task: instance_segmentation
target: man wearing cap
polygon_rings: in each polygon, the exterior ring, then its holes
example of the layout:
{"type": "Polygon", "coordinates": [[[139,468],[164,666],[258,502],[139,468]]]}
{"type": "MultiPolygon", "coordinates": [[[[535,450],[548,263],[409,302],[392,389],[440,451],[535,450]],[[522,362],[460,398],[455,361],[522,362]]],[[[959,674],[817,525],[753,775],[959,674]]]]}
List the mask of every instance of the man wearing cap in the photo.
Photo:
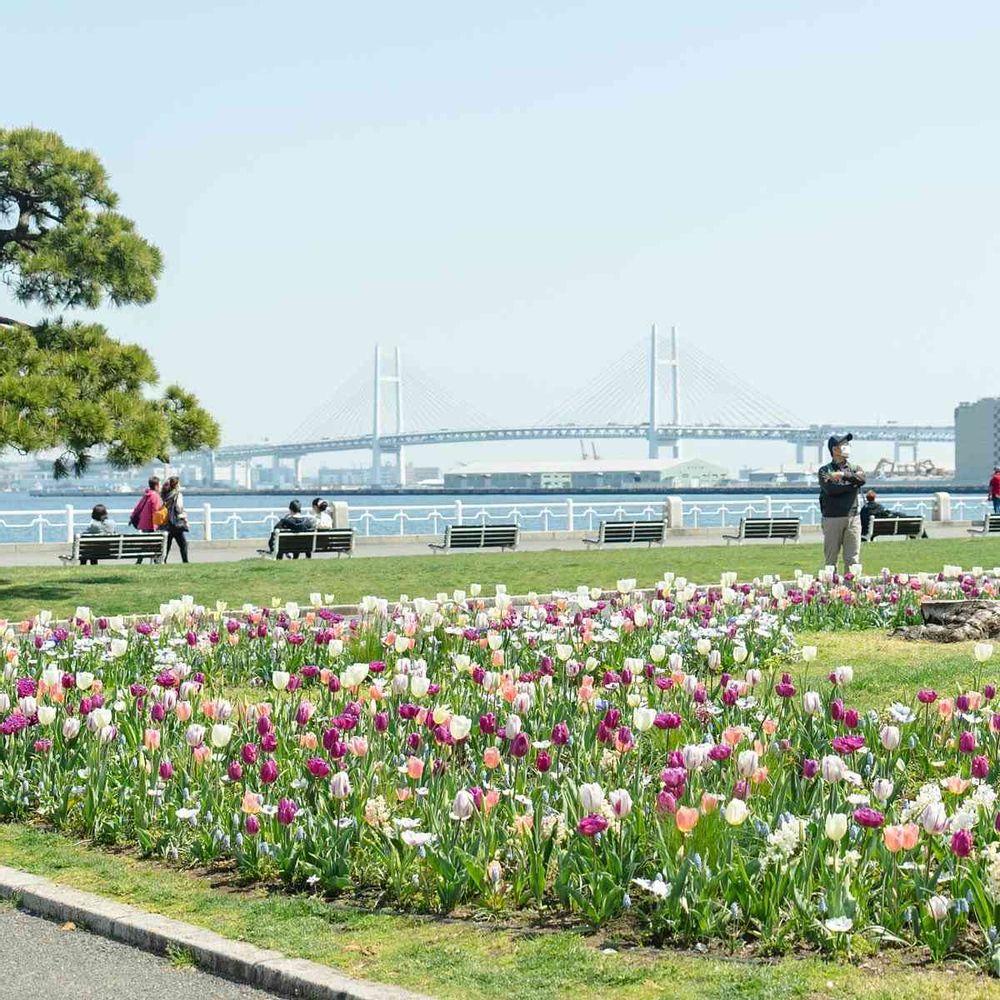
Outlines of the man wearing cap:
{"type": "Polygon", "coordinates": [[[819,469],[820,499],[826,564],[836,566],[842,548],[845,570],[859,561],[861,535],[861,522],[859,514],[859,491],[866,481],[864,472],[860,467],[849,462],[851,433],[843,435],[833,435],[827,440],[832,461],[819,469]]]}

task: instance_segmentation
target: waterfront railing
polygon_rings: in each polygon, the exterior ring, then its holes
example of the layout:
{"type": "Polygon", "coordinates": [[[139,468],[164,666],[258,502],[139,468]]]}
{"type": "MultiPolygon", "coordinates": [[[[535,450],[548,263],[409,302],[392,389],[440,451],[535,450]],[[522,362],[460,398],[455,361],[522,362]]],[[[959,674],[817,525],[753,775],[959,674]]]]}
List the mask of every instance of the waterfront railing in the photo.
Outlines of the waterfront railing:
{"type": "MultiPolygon", "coordinates": [[[[349,523],[361,537],[440,535],[448,525],[462,523],[517,523],[523,532],[596,531],[601,520],[657,519],[664,516],[663,499],[635,499],[595,500],[566,497],[541,500],[478,503],[467,498],[449,499],[434,503],[391,505],[349,505],[349,523]]],[[[821,515],[815,497],[762,496],[721,500],[683,500],[673,527],[724,528],[735,526],[743,516],[799,517],[806,525],[819,524],[821,515]]],[[[193,540],[234,540],[266,537],[285,511],[282,506],[220,507],[207,502],[187,508],[193,540]]],[[[58,509],[0,511],[0,542],[42,543],[71,542],[90,522],[89,509],[68,504],[58,509]]],[[[935,518],[939,509],[936,495],[889,497],[890,508],[906,514],[935,518]]],[[[980,521],[988,510],[984,500],[950,495],[948,520],[980,521]]],[[[126,530],[132,506],[108,511],[120,530],[126,530]]]]}

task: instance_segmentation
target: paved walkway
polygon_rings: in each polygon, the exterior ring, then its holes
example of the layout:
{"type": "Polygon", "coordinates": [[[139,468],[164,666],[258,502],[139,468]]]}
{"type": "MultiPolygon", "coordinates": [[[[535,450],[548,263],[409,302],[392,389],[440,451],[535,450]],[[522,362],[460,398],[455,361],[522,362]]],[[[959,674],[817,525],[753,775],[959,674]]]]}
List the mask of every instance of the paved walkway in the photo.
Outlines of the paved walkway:
{"type": "MultiPolygon", "coordinates": [[[[429,540],[440,542],[441,536],[413,536],[368,538],[358,535],[353,558],[429,555],[433,552],[428,546],[429,540]]],[[[191,560],[200,563],[230,562],[245,559],[259,559],[258,550],[264,543],[256,538],[234,541],[205,543],[195,540],[190,543],[191,560]]],[[[54,544],[37,545],[20,544],[16,545],[0,545],[0,568],[8,566],[41,566],[56,568],[62,565],[58,556],[69,551],[70,546],[54,544]]],[[[553,550],[584,551],[583,536],[597,534],[585,532],[565,532],[537,533],[526,532],[521,535],[518,552],[531,552],[553,550]]],[[[731,527],[703,529],[667,535],[664,547],[699,547],[725,544],[723,534],[732,533],[735,529],[731,527]]],[[[969,538],[967,521],[943,523],[927,523],[928,533],[933,538],[969,538]]],[[[818,526],[804,525],[802,531],[802,543],[817,543],[822,540],[818,526]]],[[[890,545],[911,544],[904,539],[885,539],[876,543],[880,549],[890,545]]],[[[107,563],[97,567],[97,571],[117,564],[107,563]]],[[[624,547],[610,545],[605,551],[624,547]]],[[[178,560],[176,554],[172,554],[171,563],[178,560]]],[[[758,543],[747,543],[748,548],[758,543]]]]}
{"type": "Polygon", "coordinates": [[[177,968],[167,960],[79,930],[63,930],[60,925],[5,905],[0,907],[0,1000],[35,998],[47,1000],[210,1000],[276,1000],[274,995],[226,981],[192,968],[177,968]]]}

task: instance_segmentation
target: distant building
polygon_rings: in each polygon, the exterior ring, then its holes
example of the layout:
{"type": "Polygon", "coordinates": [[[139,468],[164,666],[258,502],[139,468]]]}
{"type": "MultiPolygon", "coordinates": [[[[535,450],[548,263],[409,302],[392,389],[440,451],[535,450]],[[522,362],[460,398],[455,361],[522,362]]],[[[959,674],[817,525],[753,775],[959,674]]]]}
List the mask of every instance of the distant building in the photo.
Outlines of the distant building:
{"type": "Polygon", "coordinates": [[[992,397],[969,403],[960,403],[955,410],[955,445],[956,467],[955,479],[959,484],[981,485],[985,488],[995,466],[1000,463],[1000,398],[992,397]]]}
{"type": "Polygon", "coordinates": [[[788,463],[777,469],[759,469],[747,467],[740,470],[740,480],[753,485],[759,484],[792,485],[813,484],[816,480],[817,474],[815,466],[807,464],[796,464],[788,463]]]}
{"type": "Polygon", "coordinates": [[[716,485],[727,477],[728,469],[699,459],[640,459],[619,459],[571,461],[474,462],[458,466],[444,473],[445,490],[466,488],[497,489],[568,490],[599,487],[634,489],[644,486],[673,487],[716,485]]]}

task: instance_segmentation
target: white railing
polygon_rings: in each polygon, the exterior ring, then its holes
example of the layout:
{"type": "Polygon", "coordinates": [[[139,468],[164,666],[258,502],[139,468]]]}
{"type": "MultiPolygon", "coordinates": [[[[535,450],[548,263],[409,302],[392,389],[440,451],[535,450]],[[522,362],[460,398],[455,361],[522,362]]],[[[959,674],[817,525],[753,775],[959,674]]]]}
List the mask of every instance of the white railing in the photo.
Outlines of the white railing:
{"type": "MultiPolygon", "coordinates": [[[[446,525],[462,523],[517,523],[525,532],[572,531],[596,531],[600,520],[657,519],[664,515],[663,500],[553,498],[545,501],[516,501],[480,503],[469,499],[442,499],[439,503],[349,506],[349,523],[362,536],[406,536],[443,533],[446,525]]],[[[763,496],[737,497],[726,500],[683,500],[682,508],[684,527],[730,527],[746,516],[796,516],[806,524],[820,523],[819,505],[814,497],[763,496]]],[[[254,507],[216,507],[206,502],[187,509],[192,540],[264,539],[287,509],[282,505],[254,507]]],[[[48,510],[0,510],[0,542],[69,542],[90,523],[89,508],[67,506],[48,510]]],[[[933,518],[936,504],[932,495],[884,497],[886,506],[904,513],[933,518]]],[[[959,521],[981,520],[987,511],[987,504],[979,498],[951,496],[951,519],[959,521]]],[[[128,531],[130,507],[108,509],[119,530],[128,531]]]]}

